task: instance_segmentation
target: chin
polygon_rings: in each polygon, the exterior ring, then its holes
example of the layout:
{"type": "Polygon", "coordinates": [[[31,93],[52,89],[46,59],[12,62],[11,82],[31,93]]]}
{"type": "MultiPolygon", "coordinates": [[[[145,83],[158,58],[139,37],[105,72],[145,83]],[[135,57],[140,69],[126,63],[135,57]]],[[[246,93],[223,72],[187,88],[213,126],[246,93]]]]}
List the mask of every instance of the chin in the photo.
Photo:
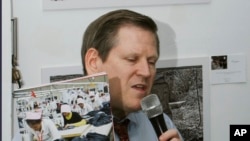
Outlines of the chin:
{"type": "Polygon", "coordinates": [[[133,105],[134,106],[130,108],[134,110],[131,111],[135,112],[141,110],[141,106],[140,103],[135,103],[137,104],[133,105]]]}
{"type": "Polygon", "coordinates": [[[141,110],[140,100],[141,101],[140,99],[129,99],[128,101],[124,102],[123,107],[124,105],[123,109],[124,107],[124,111],[130,112],[128,113],[135,112],[141,110]]]}

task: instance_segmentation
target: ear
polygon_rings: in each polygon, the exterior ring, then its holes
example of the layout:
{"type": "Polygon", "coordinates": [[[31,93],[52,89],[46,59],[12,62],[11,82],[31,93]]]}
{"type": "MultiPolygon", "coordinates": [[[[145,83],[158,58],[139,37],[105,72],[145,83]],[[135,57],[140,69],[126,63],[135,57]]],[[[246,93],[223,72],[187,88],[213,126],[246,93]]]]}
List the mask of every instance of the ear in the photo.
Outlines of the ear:
{"type": "Polygon", "coordinates": [[[98,73],[99,71],[99,66],[101,59],[100,59],[98,51],[94,48],[90,48],[87,52],[85,56],[85,65],[87,73],[87,74],[92,75],[90,74],[98,73]]]}

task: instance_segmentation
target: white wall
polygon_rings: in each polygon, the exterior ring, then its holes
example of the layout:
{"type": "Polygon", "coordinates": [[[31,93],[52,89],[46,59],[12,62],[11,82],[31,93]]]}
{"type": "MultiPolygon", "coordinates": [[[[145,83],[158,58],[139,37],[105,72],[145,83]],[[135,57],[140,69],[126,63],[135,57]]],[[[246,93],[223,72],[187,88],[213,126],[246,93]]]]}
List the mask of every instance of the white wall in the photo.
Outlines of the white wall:
{"type": "Polygon", "coordinates": [[[1,139],[4,141],[10,141],[11,139],[11,129],[10,127],[12,119],[11,108],[12,110],[11,97],[12,88],[11,81],[11,4],[9,0],[2,0],[2,56],[2,68],[1,66],[2,72],[2,94],[1,92],[2,102],[1,110],[2,118],[1,124],[2,128],[2,135],[1,139]]]}
{"type": "MultiPolygon", "coordinates": [[[[161,59],[194,57],[199,56],[207,56],[221,54],[245,53],[248,57],[250,53],[250,20],[249,11],[250,1],[246,0],[237,1],[235,0],[211,0],[211,3],[207,4],[177,5],[142,7],[129,7],[129,9],[143,13],[150,16],[162,25],[162,30],[171,33],[171,38],[176,41],[165,41],[168,37],[160,37],[164,40],[161,49],[161,59]]],[[[88,24],[93,20],[107,11],[113,10],[116,8],[83,9],[73,10],[47,11],[42,11],[42,2],[37,0],[27,0],[23,1],[17,0],[13,0],[13,8],[14,16],[18,17],[19,29],[19,66],[25,86],[33,86],[41,83],[41,67],[55,66],[80,65],[80,51],[82,34],[88,24]]],[[[229,124],[250,124],[250,118],[249,109],[250,89],[249,78],[250,74],[248,70],[247,83],[240,83],[216,85],[209,85],[210,93],[211,112],[210,123],[211,141],[224,141],[229,140],[229,124]]],[[[247,71],[249,67],[250,58],[247,58],[247,71]]],[[[8,112],[6,118],[11,114],[8,112]]],[[[10,88],[8,81],[7,87],[10,88]]],[[[9,66],[6,62],[4,65],[9,66]]],[[[8,96],[7,100],[11,99],[8,96]]],[[[9,133],[11,131],[4,131],[9,133]]]]}

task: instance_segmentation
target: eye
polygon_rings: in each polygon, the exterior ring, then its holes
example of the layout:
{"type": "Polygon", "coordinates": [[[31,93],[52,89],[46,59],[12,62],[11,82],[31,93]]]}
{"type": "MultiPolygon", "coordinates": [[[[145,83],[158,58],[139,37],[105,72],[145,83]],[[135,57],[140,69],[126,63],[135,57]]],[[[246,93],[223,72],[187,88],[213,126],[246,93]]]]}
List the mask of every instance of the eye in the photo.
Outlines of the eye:
{"type": "Polygon", "coordinates": [[[131,57],[127,58],[128,63],[129,62],[132,62],[133,63],[137,61],[137,57],[131,57]]]}
{"type": "Polygon", "coordinates": [[[130,62],[135,62],[137,60],[134,58],[128,58],[127,60],[130,62]]]}
{"type": "Polygon", "coordinates": [[[157,65],[156,64],[156,61],[154,60],[149,60],[148,63],[153,66],[157,65]]]}

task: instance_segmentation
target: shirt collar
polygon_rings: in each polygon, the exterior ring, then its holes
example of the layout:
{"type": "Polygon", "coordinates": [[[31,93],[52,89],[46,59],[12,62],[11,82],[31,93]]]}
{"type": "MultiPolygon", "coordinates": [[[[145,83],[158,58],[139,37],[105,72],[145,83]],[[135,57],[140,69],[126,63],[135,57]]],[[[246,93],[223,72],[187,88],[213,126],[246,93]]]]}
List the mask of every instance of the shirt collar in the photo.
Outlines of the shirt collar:
{"type": "Polygon", "coordinates": [[[135,116],[141,113],[143,114],[142,111],[138,111],[136,112],[130,113],[126,118],[130,120],[131,123],[135,124],[135,125],[139,123],[139,120],[142,120],[137,118],[139,117],[135,116]]]}
{"type": "Polygon", "coordinates": [[[141,114],[145,114],[141,112],[143,111],[139,110],[141,111],[133,112],[129,114],[124,118],[120,120],[115,117],[113,117],[113,120],[117,120],[118,124],[120,122],[122,122],[127,119],[131,120],[130,121],[130,123],[134,124],[138,124],[140,119],[137,119],[139,118],[135,115],[141,114]]]}

